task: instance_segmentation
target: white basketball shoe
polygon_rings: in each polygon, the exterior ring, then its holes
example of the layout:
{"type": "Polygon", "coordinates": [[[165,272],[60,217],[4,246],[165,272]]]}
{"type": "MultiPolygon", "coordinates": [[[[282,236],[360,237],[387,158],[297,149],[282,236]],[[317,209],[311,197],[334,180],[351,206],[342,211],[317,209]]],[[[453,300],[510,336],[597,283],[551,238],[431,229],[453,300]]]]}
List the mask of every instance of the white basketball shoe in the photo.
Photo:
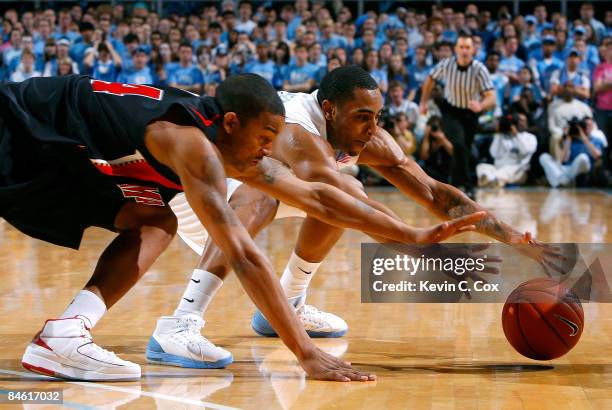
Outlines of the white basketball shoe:
{"type": "Polygon", "coordinates": [[[126,380],[139,379],[141,375],[140,365],[118,358],[115,354],[100,347],[93,342],[92,337],[86,324],[86,319],[79,316],[72,318],[47,320],[43,328],[34,338],[27,348],[22,358],[22,366],[30,371],[60,378],[94,381],[111,380],[126,380]]]}
{"type": "Polygon", "coordinates": [[[206,321],[196,315],[186,315],[181,317],[173,316],[163,316],[158,320],[156,328],[149,340],[146,350],[146,357],[149,363],[191,368],[222,368],[232,363],[233,357],[231,353],[224,349],[216,346],[200,333],[206,321]]]}
{"type": "MultiPolygon", "coordinates": [[[[296,308],[296,313],[304,328],[309,336],[315,338],[335,338],[344,336],[348,330],[348,325],[343,319],[334,314],[322,311],[311,305],[304,304],[305,300],[305,295],[288,301],[296,308]]],[[[252,329],[260,335],[268,337],[277,337],[277,334],[268,321],[258,309],[254,315],[251,322],[252,329]]]]}

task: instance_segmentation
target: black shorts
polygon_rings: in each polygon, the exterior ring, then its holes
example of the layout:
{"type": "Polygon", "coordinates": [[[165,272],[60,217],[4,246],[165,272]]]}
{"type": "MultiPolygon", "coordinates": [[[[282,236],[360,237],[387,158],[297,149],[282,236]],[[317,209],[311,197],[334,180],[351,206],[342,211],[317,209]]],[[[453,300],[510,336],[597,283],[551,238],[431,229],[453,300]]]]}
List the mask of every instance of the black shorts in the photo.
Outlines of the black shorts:
{"type": "Polygon", "coordinates": [[[110,177],[101,173],[93,166],[81,147],[69,144],[54,144],[44,143],[27,136],[27,131],[18,135],[0,119],[0,216],[26,235],[58,245],[78,249],[85,229],[91,226],[95,226],[115,231],[114,222],[117,215],[125,203],[135,201],[154,206],[164,206],[175,195],[176,191],[155,187],[147,187],[147,183],[127,178],[110,177]],[[154,191],[154,199],[140,198],[136,195],[129,195],[144,187],[154,191]],[[131,191],[124,187],[131,187],[131,191]]]}

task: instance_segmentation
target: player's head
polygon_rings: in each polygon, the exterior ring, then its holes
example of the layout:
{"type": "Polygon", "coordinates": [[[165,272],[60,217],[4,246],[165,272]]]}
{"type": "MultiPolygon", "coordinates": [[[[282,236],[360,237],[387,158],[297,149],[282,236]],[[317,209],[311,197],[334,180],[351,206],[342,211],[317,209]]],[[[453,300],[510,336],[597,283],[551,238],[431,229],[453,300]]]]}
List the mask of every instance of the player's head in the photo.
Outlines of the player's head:
{"type": "Polygon", "coordinates": [[[364,69],[356,66],[339,67],[328,73],[321,81],[317,97],[324,114],[327,126],[328,138],[334,148],[342,149],[352,155],[358,155],[376,131],[378,118],[383,108],[383,98],[376,82],[364,69]]]}
{"type": "Polygon", "coordinates": [[[284,126],[284,120],[285,112],[283,104],[274,88],[263,78],[254,74],[241,74],[228,78],[217,87],[215,99],[221,110],[224,114],[216,143],[223,157],[227,170],[240,175],[247,175],[255,171],[257,165],[262,158],[270,153],[271,144],[284,126]]]}

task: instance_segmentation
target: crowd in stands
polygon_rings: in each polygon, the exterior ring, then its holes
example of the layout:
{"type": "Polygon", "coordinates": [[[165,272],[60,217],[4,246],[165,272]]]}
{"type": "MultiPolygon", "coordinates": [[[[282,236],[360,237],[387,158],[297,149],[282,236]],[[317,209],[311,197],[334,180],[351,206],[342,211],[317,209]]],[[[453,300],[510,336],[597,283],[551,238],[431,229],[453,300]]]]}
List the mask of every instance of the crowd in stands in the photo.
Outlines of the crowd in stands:
{"type": "MultiPolygon", "coordinates": [[[[612,135],[612,10],[597,8],[585,1],[567,15],[549,11],[547,3],[529,4],[530,12],[513,16],[505,6],[497,6],[493,12],[475,3],[462,8],[416,2],[419,9],[405,8],[403,2],[380,2],[380,8],[356,15],[353,3],[315,1],[275,2],[225,0],[213,3],[185,3],[182,11],[153,12],[149,3],[75,5],[69,8],[28,9],[29,3],[3,11],[0,80],[20,82],[35,76],[57,76],[81,73],[101,80],[137,84],[169,85],[200,94],[214,95],[216,86],[228,76],[245,72],[259,74],[280,91],[311,92],[326,73],[342,65],[361,65],[377,82],[388,104],[380,123],[393,135],[405,153],[415,158],[433,177],[452,183],[449,166],[454,148],[443,129],[435,102],[441,88],[434,94],[426,117],[419,112],[421,85],[436,63],[453,56],[455,40],[461,31],[471,34],[476,56],[490,71],[497,98],[496,108],[480,115],[480,132],[472,148],[474,177],[481,186],[533,183],[554,186],[609,186],[611,181],[608,136],[612,135]]],[[[360,174],[365,181],[378,181],[377,176],[365,169],[360,174]]]]}

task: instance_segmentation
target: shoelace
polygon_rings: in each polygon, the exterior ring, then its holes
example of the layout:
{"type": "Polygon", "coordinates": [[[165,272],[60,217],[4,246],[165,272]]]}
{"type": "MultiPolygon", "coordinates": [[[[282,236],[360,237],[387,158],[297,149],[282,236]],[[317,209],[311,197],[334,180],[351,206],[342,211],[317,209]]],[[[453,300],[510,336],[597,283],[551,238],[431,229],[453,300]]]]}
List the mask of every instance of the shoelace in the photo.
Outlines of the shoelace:
{"type": "Polygon", "coordinates": [[[186,331],[188,335],[188,340],[190,344],[198,344],[203,343],[206,345],[215,345],[207,339],[201,335],[201,330],[204,324],[202,320],[199,320],[191,318],[185,318],[180,321],[180,331],[186,331]]]}
{"type": "Polygon", "coordinates": [[[82,333],[83,333],[81,337],[87,339],[89,343],[88,346],[93,349],[100,354],[104,355],[109,356],[115,359],[119,359],[118,358],[115,353],[107,350],[101,347],[94,342],[89,330],[86,327],[84,322],[81,322],[81,329],[82,333]]]}
{"type": "Polygon", "coordinates": [[[311,305],[304,305],[299,308],[297,312],[298,314],[302,313],[309,316],[310,321],[313,323],[319,324],[323,322],[324,322],[323,316],[324,318],[325,313],[321,311],[317,308],[311,305]],[[315,316],[314,318],[311,316],[315,316]]]}

